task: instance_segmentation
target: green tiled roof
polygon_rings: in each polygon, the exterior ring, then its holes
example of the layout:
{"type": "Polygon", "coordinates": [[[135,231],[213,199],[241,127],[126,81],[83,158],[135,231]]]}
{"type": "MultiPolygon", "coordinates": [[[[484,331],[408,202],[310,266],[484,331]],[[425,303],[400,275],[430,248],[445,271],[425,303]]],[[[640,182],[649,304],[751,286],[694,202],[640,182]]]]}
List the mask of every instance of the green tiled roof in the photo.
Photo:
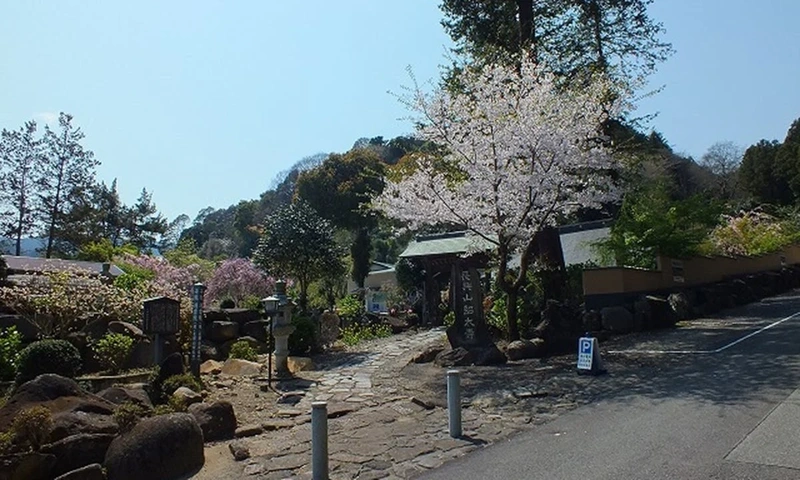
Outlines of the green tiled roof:
{"type": "Polygon", "coordinates": [[[410,243],[404,252],[400,254],[401,258],[419,257],[454,254],[461,254],[471,251],[483,251],[492,250],[497,246],[483,238],[476,235],[469,235],[464,232],[454,232],[451,233],[418,237],[414,242],[410,243]]]}

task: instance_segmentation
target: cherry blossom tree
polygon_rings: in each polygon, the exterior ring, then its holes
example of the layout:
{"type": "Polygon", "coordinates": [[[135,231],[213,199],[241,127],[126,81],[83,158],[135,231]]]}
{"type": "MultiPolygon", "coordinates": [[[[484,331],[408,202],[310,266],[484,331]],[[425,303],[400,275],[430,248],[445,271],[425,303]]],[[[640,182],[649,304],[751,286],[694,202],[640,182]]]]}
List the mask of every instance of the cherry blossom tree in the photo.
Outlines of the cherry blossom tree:
{"type": "Polygon", "coordinates": [[[271,294],[274,287],[275,280],[267,276],[248,259],[239,258],[224,261],[215,271],[208,283],[205,299],[207,306],[213,301],[228,298],[233,299],[237,306],[242,306],[242,302],[249,297],[263,298],[271,294]]]}
{"type": "Polygon", "coordinates": [[[499,288],[508,295],[507,308],[508,333],[511,339],[519,339],[516,300],[525,280],[530,258],[535,250],[535,234],[582,207],[597,208],[617,195],[609,174],[616,168],[610,149],[601,134],[601,125],[608,118],[617,118],[629,106],[622,94],[606,80],[599,78],[575,91],[560,91],[553,76],[526,59],[518,67],[490,66],[478,71],[463,70],[457,79],[458,92],[442,89],[426,95],[418,86],[401,100],[417,115],[418,135],[421,139],[442,146],[446,153],[436,156],[418,156],[412,166],[404,165],[402,174],[390,176],[383,194],[375,202],[375,206],[391,217],[407,222],[410,228],[446,223],[460,225],[496,245],[499,272],[497,280],[499,288]],[[510,273],[508,263],[515,253],[521,256],[520,268],[510,273]]]}

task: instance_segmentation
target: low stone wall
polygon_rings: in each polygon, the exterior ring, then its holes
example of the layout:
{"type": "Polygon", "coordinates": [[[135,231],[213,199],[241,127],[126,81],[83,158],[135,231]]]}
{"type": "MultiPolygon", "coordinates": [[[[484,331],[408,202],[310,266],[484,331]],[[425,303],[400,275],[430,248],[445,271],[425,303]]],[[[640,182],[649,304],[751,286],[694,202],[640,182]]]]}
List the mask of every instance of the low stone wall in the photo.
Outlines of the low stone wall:
{"type": "Polygon", "coordinates": [[[650,292],[635,292],[586,297],[583,325],[586,331],[597,332],[626,333],[674,326],[678,321],[710,315],[725,309],[749,303],[800,287],[800,265],[792,265],[776,270],[744,275],[713,283],[683,287],[677,287],[650,292]]]}

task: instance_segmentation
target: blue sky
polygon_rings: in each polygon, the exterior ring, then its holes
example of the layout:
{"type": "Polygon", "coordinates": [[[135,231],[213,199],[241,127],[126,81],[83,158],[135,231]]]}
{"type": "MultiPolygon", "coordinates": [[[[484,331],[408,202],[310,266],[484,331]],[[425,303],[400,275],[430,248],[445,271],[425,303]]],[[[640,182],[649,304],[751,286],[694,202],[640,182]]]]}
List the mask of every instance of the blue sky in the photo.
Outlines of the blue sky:
{"type": "MultiPolygon", "coordinates": [[[[142,186],[153,192],[158,208],[171,219],[184,212],[192,217],[206,205],[221,209],[242,199],[252,199],[271,186],[276,175],[302,158],[320,152],[346,152],[357,138],[381,135],[388,138],[412,132],[404,109],[391,94],[410,84],[406,68],[410,66],[420,81],[436,79],[450,43],[439,23],[441,16],[436,0],[240,1],[115,2],[80,0],[6,2],[0,9],[0,128],[18,128],[26,119],[50,120],[60,111],[71,112],[86,134],[85,144],[102,163],[97,176],[108,183],[116,176],[124,202],[134,202],[142,186]]],[[[650,125],[663,133],[675,150],[699,157],[715,141],[731,140],[745,146],[765,138],[782,140],[792,120],[800,116],[800,29],[796,28],[800,5],[797,0],[656,0],[650,14],[667,28],[666,38],[677,51],[652,78],[652,85],[665,87],[662,93],[641,102],[639,113],[659,113],[650,125]]]]}

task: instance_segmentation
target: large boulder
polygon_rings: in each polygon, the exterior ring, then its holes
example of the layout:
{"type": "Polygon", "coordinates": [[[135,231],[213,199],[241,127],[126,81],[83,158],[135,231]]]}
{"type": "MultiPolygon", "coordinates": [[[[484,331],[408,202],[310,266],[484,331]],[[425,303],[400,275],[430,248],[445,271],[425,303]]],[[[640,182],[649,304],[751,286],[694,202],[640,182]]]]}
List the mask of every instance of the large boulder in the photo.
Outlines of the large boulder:
{"type": "Polygon", "coordinates": [[[159,371],[155,383],[160,386],[163,382],[163,381],[172,376],[180,375],[186,372],[182,355],[179,353],[174,353],[167,356],[162,362],[159,367],[159,371]]]}
{"type": "Polygon", "coordinates": [[[112,434],[76,434],[43,446],[40,453],[55,455],[56,459],[52,474],[55,476],[64,474],[73,470],[95,463],[102,463],[109,446],[116,436],[112,434]]]}
{"type": "Polygon", "coordinates": [[[519,340],[509,343],[506,349],[506,355],[511,361],[532,358],[539,358],[543,357],[546,351],[544,339],[536,338],[532,340],[519,340]]]}
{"type": "Polygon", "coordinates": [[[260,342],[267,342],[267,338],[269,334],[269,330],[270,322],[267,320],[255,320],[243,324],[240,330],[243,335],[251,337],[260,342]]]}
{"type": "Polygon", "coordinates": [[[503,352],[493,343],[486,346],[476,348],[471,350],[474,356],[474,364],[478,366],[484,366],[504,364],[507,363],[507,358],[503,352]]]}
{"type": "Polygon", "coordinates": [[[223,353],[219,347],[215,344],[207,340],[203,340],[201,345],[200,350],[201,361],[204,362],[210,360],[214,360],[219,361],[224,359],[223,353]]]}
{"type": "Polygon", "coordinates": [[[204,463],[203,433],[194,416],[183,412],[142,419],[127,433],[116,438],[109,447],[104,460],[108,480],[172,480],[184,477],[200,469],[204,463]]]}
{"type": "Polygon", "coordinates": [[[240,325],[244,325],[244,324],[252,321],[259,320],[261,316],[259,312],[255,310],[246,309],[242,308],[234,308],[230,309],[222,309],[225,315],[227,320],[231,322],[234,322],[240,325]]]}
{"type": "Polygon", "coordinates": [[[207,338],[213,342],[218,343],[223,343],[236,338],[239,336],[239,330],[240,326],[237,322],[223,321],[213,321],[207,328],[207,338]]]}
{"type": "Polygon", "coordinates": [[[48,441],[54,442],[66,437],[82,433],[106,433],[113,434],[118,431],[118,426],[112,417],[116,405],[104,399],[85,391],[73,380],[53,374],[45,374],[25,383],[19,387],[0,410],[0,431],[6,431],[10,429],[13,420],[18,413],[29,408],[41,405],[47,407],[51,412],[53,420],[53,428],[48,441]]]}
{"type": "Polygon", "coordinates": [[[199,403],[191,405],[188,409],[189,413],[194,416],[203,433],[203,437],[205,441],[213,441],[233,438],[237,427],[237,422],[232,405],[226,401],[218,401],[213,403],[199,403]]]}
{"type": "Polygon", "coordinates": [[[435,357],[434,362],[437,366],[443,367],[466,366],[472,365],[475,360],[474,354],[469,350],[463,347],[459,347],[454,349],[442,351],[435,357]]]}
{"type": "Polygon", "coordinates": [[[153,366],[155,362],[155,347],[152,341],[146,337],[140,337],[135,343],[125,367],[132,369],[145,368],[153,366]]]}
{"type": "Polygon", "coordinates": [[[261,373],[265,368],[263,364],[246,360],[229,358],[229,359],[225,361],[222,367],[221,373],[225,375],[237,376],[248,375],[256,375],[261,373]]]}
{"type": "Polygon", "coordinates": [[[619,306],[603,308],[600,313],[603,329],[616,333],[629,333],[633,331],[635,327],[634,316],[626,308],[619,306]]]}
{"type": "Polygon", "coordinates": [[[101,464],[95,463],[96,464],[91,464],[69,472],[55,478],[54,480],[106,480],[106,476],[101,464]]]}
{"type": "Polygon", "coordinates": [[[119,321],[112,321],[108,323],[108,331],[111,333],[122,334],[131,338],[138,339],[144,336],[143,331],[137,326],[133,324],[127,322],[119,321]]]}
{"type": "Polygon", "coordinates": [[[106,335],[108,331],[108,324],[115,319],[99,314],[93,314],[89,313],[80,318],[85,325],[81,331],[87,334],[91,339],[99,339],[106,335]]]}
{"type": "Polygon", "coordinates": [[[669,328],[674,327],[678,319],[668,300],[664,298],[656,296],[649,295],[644,297],[644,299],[649,306],[652,324],[653,328],[669,328]]]}
{"type": "Polygon", "coordinates": [[[669,295],[667,300],[677,320],[682,321],[692,318],[693,314],[693,307],[688,295],[684,292],[678,292],[669,295]]]}
{"type": "Polygon", "coordinates": [[[116,405],[121,405],[127,403],[137,404],[142,406],[152,408],[153,405],[146,391],[141,387],[132,387],[128,386],[124,387],[115,386],[103,390],[96,395],[116,405]]]}
{"type": "Polygon", "coordinates": [[[7,480],[49,480],[53,478],[52,470],[56,462],[55,456],[51,454],[45,454],[37,452],[29,452],[20,454],[4,456],[0,456],[0,479],[7,480]]]}
{"type": "Polygon", "coordinates": [[[182,404],[188,406],[193,404],[202,402],[203,398],[201,394],[196,392],[192,390],[187,387],[182,386],[175,390],[172,396],[177,399],[182,404]]]}

